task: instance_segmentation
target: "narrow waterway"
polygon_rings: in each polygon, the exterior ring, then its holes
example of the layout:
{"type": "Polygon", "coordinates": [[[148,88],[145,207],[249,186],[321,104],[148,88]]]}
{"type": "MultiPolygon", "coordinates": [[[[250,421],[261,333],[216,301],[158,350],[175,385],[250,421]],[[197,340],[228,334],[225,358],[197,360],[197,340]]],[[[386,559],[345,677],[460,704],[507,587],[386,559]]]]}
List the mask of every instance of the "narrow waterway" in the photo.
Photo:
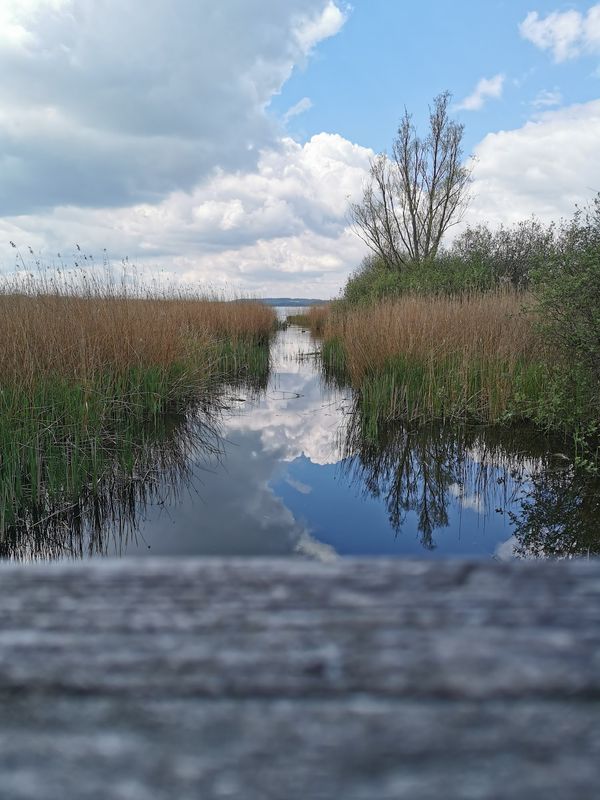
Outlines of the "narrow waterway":
{"type": "MultiPolygon", "coordinates": [[[[544,554],[536,542],[526,540],[532,532],[528,526],[536,486],[533,477],[558,469],[561,476],[565,474],[564,456],[550,453],[547,440],[520,432],[501,435],[482,430],[465,433],[439,428],[411,432],[396,426],[383,444],[364,446],[352,432],[353,391],[327,386],[322,379],[315,344],[308,332],[294,326],[278,333],[273,345],[271,375],[266,391],[256,394],[233,391],[222,426],[222,452],[208,457],[203,453],[194,461],[183,487],[174,495],[168,481],[126,535],[113,535],[105,545],[105,552],[126,555],[303,555],[326,560],[349,555],[382,555],[435,558],[454,557],[512,558],[516,555],[544,554]]],[[[552,501],[544,484],[545,503],[552,501]]]]}
{"type": "Polygon", "coordinates": [[[174,422],[159,442],[149,441],[145,463],[125,484],[108,481],[102,493],[92,493],[69,511],[35,521],[3,540],[3,556],[20,560],[112,556],[276,556],[295,555],[325,560],[346,556],[386,556],[432,558],[505,558],[541,556],[584,556],[600,552],[598,528],[600,487],[597,479],[582,480],[559,444],[529,430],[498,430],[438,426],[411,428],[396,422],[375,442],[362,437],[356,398],[350,388],[328,384],[322,376],[316,343],[307,331],[293,325],[278,333],[272,345],[270,377],[266,388],[226,388],[210,425],[203,413],[174,422]]]}

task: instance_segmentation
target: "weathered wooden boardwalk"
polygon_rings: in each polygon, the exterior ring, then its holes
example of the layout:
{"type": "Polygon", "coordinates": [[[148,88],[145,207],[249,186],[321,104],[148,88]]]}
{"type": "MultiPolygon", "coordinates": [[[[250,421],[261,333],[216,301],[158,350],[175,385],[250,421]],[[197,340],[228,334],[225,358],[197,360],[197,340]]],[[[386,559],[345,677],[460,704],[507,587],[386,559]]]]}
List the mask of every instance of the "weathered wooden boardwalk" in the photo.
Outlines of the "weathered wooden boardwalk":
{"type": "Polygon", "coordinates": [[[251,800],[398,800],[498,799],[581,800],[600,798],[600,564],[591,562],[512,564],[419,563],[396,561],[346,561],[324,566],[302,561],[141,560],[37,567],[0,566],[0,797],[4,800],[205,800],[220,798],[251,800]]]}

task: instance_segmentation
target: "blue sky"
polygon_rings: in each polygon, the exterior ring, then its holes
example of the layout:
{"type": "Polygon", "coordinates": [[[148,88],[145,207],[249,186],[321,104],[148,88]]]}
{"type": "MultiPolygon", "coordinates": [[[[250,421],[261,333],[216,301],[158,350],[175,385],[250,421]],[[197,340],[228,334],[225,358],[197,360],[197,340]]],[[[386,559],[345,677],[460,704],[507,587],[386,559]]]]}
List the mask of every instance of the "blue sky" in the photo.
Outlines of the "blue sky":
{"type": "Polygon", "coordinates": [[[471,93],[480,79],[505,75],[502,97],[489,100],[481,110],[455,114],[465,125],[465,150],[468,154],[488,132],[521,127],[536,111],[535,102],[544,92],[561,93],[560,105],[569,105],[599,98],[600,86],[600,52],[558,63],[519,34],[519,26],[534,8],[543,18],[555,11],[577,10],[584,14],[593,4],[584,2],[561,3],[554,0],[461,0],[455,3],[438,0],[403,2],[399,0],[354,0],[341,33],[319,45],[318,52],[305,68],[297,68],[279,95],[272,100],[272,110],[282,115],[305,96],[311,99],[312,108],[288,121],[288,131],[300,141],[324,130],[337,132],[346,138],[380,151],[388,148],[405,105],[421,125],[425,124],[428,104],[436,94],[446,89],[452,92],[457,103],[471,93]]]}
{"type": "Polygon", "coordinates": [[[572,214],[575,204],[586,204],[600,188],[600,1],[486,0],[405,2],[385,0],[257,0],[102,0],[1,0],[0,5],[0,261],[0,270],[14,270],[16,251],[47,264],[69,263],[78,245],[97,256],[106,250],[117,263],[126,256],[150,277],[165,273],[171,281],[257,295],[329,297],[336,294],[367,252],[348,224],[348,202],[359,198],[373,154],[389,147],[405,105],[423,127],[432,97],[446,88],[454,94],[454,115],[465,123],[464,156],[475,154],[472,199],[463,224],[510,224],[534,214],[545,222],[572,214]]]}

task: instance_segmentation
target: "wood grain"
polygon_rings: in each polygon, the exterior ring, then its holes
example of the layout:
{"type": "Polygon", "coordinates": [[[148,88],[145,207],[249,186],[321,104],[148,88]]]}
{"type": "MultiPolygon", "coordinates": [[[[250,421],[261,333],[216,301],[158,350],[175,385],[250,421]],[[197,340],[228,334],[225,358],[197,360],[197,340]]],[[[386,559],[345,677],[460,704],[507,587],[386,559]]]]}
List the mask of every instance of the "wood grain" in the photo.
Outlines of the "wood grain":
{"type": "Polygon", "coordinates": [[[347,560],[325,565],[299,560],[174,560],[166,559],[0,567],[0,797],[4,800],[241,798],[245,800],[319,798],[441,800],[448,798],[561,798],[581,800],[600,797],[600,564],[594,562],[480,563],[347,560]]]}

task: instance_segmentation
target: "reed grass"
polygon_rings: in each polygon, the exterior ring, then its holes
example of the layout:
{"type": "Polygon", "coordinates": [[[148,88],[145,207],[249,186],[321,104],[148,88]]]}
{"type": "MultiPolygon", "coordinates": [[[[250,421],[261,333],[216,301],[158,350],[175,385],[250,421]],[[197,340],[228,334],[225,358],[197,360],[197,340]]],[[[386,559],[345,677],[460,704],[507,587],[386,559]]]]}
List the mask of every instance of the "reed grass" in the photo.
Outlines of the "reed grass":
{"type": "Polygon", "coordinates": [[[306,313],[300,314],[288,315],[286,321],[290,324],[308,328],[314,335],[319,336],[323,335],[326,321],[329,315],[329,304],[322,304],[324,305],[313,306],[308,309],[306,313]]]}
{"type": "Polygon", "coordinates": [[[89,277],[77,282],[45,277],[12,278],[0,286],[0,532],[16,521],[23,506],[47,508],[51,498],[68,503],[84,489],[98,483],[117,457],[123,470],[133,469],[143,426],[168,413],[184,411],[191,404],[208,406],[217,388],[224,381],[233,382],[254,369],[268,370],[268,341],[276,323],[273,310],[257,302],[229,302],[174,292],[161,294],[150,290],[129,291],[108,281],[89,277]]]}
{"type": "Polygon", "coordinates": [[[369,306],[330,310],[323,326],[325,367],[331,370],[343,368],[353,386],[360,391],[363,413],[377,426],[379,422],[398,418],[408,421],[424,421],[457,419],[488,423],[532,417],[547,391],[549,370],[544,344],[537,333],[533,316],[524,309],[524,295],[508,291],[466,294],[458,297],[408,295],[369,306]],[[333,357],[336,363],[326,363],[333,357]]]}

